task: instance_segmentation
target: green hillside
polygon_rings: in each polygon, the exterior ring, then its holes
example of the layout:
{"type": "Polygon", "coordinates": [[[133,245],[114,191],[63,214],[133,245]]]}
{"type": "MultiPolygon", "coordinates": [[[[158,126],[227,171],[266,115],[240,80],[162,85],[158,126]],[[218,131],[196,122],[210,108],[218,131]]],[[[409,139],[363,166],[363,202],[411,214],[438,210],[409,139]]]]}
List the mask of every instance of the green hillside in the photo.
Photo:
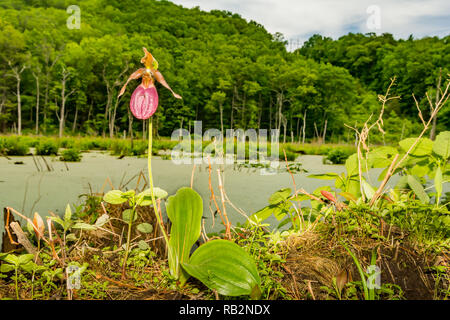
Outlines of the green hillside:
{"type": "MultiPolygon", "coordinates": [[[[287,53],[282,35],[272,35],[256,22],[249,22],[236,14],[221,11],[203,12],[197,8],[187,9],[167,1],[125,1],[87,0],[77,1],[81,11],[81,29],[68,29],[66,22],[70,15],[66,10],[72,2],[63,0],[45,1],[8,0],[0,3],[0,129],[4,134],[18,128],[18,101],[17,90],[19,77],[22,132],[56,134],[62,114],[65,134],[123,135],[124,130],[140,134],[142,124],[131,119],[128,109],[129,98],[138,82],[134,81],[123,97],[117,102],[117,93],[129,74],[138,68],[143,46],[148,48],[159,62],[160,69],[173,89],[184,97],[176,101],[165,88],[159,88],[160,104],[155,123],[159,134],[167,136],[181,126],[188,129],[196,119],[203,120],[203,128],[279,128],[282,134],[299,140],[306,115],[306,141],[325,134],[327,141],[350,138],[344,123],[360,126],[369,114],[378,110],[377,94],[384,93],[392,76],[398,76],[398,85],[393,92],[403,97],[387,106],[386,119],[387,141],[401,134],[406,137],[420,128],[411,99],[412,92],[423,102],[427,91],[434,95],[440,66],[445,77],[449,67],[449,38],[396,41],[389,35],[348,35],[336,41],[318,36],[312,37],[300,51],[287,53]]],[[[438,131],[448,127],[448,106],[438,121],[438,131]]]]}

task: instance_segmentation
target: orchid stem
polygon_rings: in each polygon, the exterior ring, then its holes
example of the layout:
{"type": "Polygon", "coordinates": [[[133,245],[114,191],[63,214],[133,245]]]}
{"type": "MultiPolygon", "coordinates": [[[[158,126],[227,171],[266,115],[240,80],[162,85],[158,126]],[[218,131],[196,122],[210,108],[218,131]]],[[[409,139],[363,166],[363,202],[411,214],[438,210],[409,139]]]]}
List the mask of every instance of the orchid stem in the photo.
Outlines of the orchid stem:
{"type": "Polygon", "coordinates": [[[149,128],[148,132],[149,132],[148,154],[148,166],[149,180],[152,200],[153,208],[156,217],[161,231],[164,237],[168,250],[170,250],[169,243],[169,239],[168,235],[165,230],[162,220],[157,211],[156,206],[156,200],[154,194],[154,190],[152,172],[151,166],[152,150],[152,136],[153,118],[149,118],[149,128]]]}

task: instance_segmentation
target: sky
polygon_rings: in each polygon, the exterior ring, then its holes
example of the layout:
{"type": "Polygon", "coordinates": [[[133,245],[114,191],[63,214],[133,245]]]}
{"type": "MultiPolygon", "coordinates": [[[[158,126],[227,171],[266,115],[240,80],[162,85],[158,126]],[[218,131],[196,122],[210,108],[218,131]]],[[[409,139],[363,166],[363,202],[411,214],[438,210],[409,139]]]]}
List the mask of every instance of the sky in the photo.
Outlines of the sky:
{"type": "Polygon", "coordinates": [[[315,33],[331,37],[335,39],[349,32],[374,32],[378,34],[387,32],[393,34],[395,38],[408,38],[411,33],[416,38],[427,36],[445,36],[450,34],[450,0],[444,0],[294,0],[170,0],[187,8],[198,6],[203,10],[208,11],[214,9],[225,10],[237,13],[247,20],[253,20],[261,24],[271,33],[281,32],[292,46],[302,43],[315,33]]]}

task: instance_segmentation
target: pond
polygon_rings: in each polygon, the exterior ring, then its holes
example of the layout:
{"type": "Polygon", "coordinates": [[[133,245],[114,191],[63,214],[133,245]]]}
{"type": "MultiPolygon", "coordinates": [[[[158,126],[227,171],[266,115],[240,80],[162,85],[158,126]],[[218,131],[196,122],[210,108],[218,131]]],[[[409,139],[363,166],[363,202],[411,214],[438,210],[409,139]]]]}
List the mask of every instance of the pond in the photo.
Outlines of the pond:
{"type": "MultiPolygon", "coordinates": [[[[119,159],[104,152],[83,153],[82,161],[77,163],[64,163],[53,157],[21,157],[0,158],[0,209],[8,206],[12,207],[28,216],[37,211],[44,217],[49,215],[49,210],[61,215],[67,203],[81,204],[83,199],[79,195],[102,191],[102,186],[106,192],[112,187],[104,182],[109,178],[114,186],[126,185],[126,189],[134,189],[141,170],[147,176],[147,158],[126,157],[119,159]],[[53,170],[48,172],[47,165],[53,170]],[[38,172],[38,166],[42,171],[38,172]]],[[[234,205],[250,215],[266,205],[271,194],[279,189],[287,187],[293,188],[292,176],[286,172],[269,175],[262,175],[259,170],[252,168],[239,168],[233,165],[224,167],[224,187],[229,198],[234,205]]],[[[181,187],[190,185],[193,165],[178,165],[169,160],[165,160],[155,156],[152,161],[155,186],[162,188],[172,195],[181,187]]],[[[322,156],[304,155],[296,159],[308,173],[293,173],[297,188],[303,188],[310,193],[320,186],[331,185],[332,181],[308,178],[306,175],[329,172],[342,173],[346,168],[341,165],[327,165],[322,163],[322,156]]],[[[204,164],[196,167],[193,187],[202,196],[204,203],[204,216],[211,218],[209,207],[208,166],[204,164]]],[[[232,223],[244,220],[243,216],[227,206],[227,212],[232,223]]],[[[217,197],[219,194],[216,167],[213,167],[212,182],[217,197]]],[[[377,177],[381,170],[373,170],[370,175],[373,185],[378,185],[377,177]]],[[[214,231],[223,229],[216,219],[214,231]]],[[[211,231],[210,218],[205,224],[207,231],[211,231]]],[[[3,219],[0,219],[0,230],[3,230],[3,219]]],[[[394,184],[397,179],[393,179],[389,185],[394,184]]]]}

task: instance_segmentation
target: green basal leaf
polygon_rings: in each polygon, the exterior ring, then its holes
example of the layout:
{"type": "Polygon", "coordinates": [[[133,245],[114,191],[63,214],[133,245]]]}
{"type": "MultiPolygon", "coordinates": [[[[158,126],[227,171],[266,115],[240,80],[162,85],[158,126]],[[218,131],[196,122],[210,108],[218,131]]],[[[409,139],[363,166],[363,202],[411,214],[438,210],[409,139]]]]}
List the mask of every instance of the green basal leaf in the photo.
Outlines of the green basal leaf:
{"type": "MultiPolygon", "coordinates": [[[[433,141],[427,138],[421,138],[414,148],[412,150],[409,155],[418,156],[425,156],[431,154],[431,153],[433,149],[433,141]]],[[[400,147],[401,147],[406,153],[416,140],[416,138],[408,138],[399,142],[400,147]]]]}
{"type": "Polygon", "coordinates": [[[127,198],[124,197],[122,191],[120,190],[112,190],[110,191],[104,195],[103,200],[108,203],[111,204],[121,204],[127,201],[127,198]]]}
{"type": "Polygon", "coordinates": [[[284,202],[288,199],[291,194],[291,189],[289,188],[284,188],[272,194],[269,199],[269,204],[274,205],[278,204],[279,203],[284,202]]]}
{"type": "Polygon", "coordinates": [[[253,258],[242,248],[233,242],[226,240],[214,240],[206,243],[199,247],[193,254],[190,259],[189,263],[183,263],[182,266],[190,275],[198,279],[209,288],[215,290],[220,294],[227,296],[233,296],[250,295],[254,299],[258,299],[261,295],[260,287],[261,281],[253,258]]]}
{"type": "Polygon", "coordinates": [[[170,234],[169,247],[169,266],[172,276],[179,280],[182,286],[188,278],[188,274],[181,268],[181,263],[188,262],[191,248],[200,236],[201,228],[201,221],[203,213],[203,201],[199,194],[191,188],[184,187],[179,189],[175,195],[169,197],[166,207],[168,217],[172,223],[170,234]]]}
{"type": "Polygon", "coordinates": [[[422,185],[414,176],[408,175],[407,179],[408,183],[408,184],[420,201],[424,203],[429,203],[430,199],[428,195],[425,191],[422,185]]]}
{"type": "Polygon", "coordinates": [[[433,146],[433,152],[441,157],[445,160],[447,160],[450,156],[450,131],[445,131],[443,132],[442,132],[438,135],[437,136],[433,146]]]}

